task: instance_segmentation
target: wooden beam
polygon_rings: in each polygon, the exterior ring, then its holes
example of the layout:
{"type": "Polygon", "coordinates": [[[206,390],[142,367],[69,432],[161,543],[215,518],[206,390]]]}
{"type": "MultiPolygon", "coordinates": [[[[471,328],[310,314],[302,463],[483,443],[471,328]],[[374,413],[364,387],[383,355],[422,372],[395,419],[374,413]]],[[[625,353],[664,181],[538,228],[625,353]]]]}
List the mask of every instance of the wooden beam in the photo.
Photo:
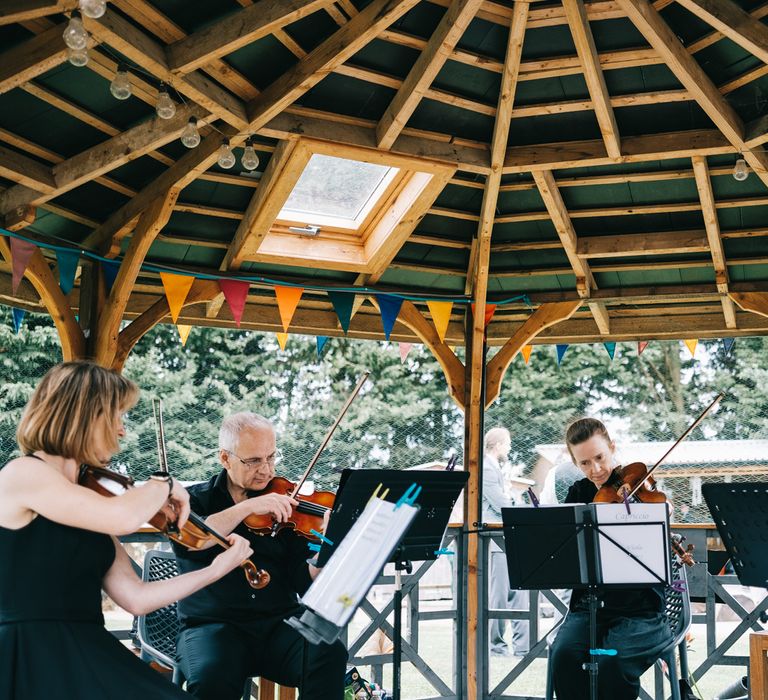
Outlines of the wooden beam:
{"type": "Polygon", "coordinates": [[[453,51],[481,4],[483,0],[453,0],[448,8],[434,32],[377,125],[377,146],[382,149],[389,149],[407,123],[422,98],[453,51]]]}
{"type": "Polygon", "coordinates": [[[180,74],[188,73],[204,66],[214,59],[227,55],[272,33],[276,30],[301,19],[330,4],[333,0],[262,0],[262,1],[238,11],[212,23],[167,47],[168,64],[171,70],[180,74]]]}
{"type": "Polygon", "coordinates": [[[605,80],[600,64],[600,60],[589,24],[583,0],[563,0],[563,6],[566,14],[578,55],[584,70],[584,75],[608,156],[617,161],[621,155],[619,132],[605,80]]]}
{"type": "Polygon", "coordinates": [[[375,0],[322,43],[285,74],[276,80],[248,105],[249,128],[257,131],[320,81],[330,72],[364,47],[382,31],[418,4],[418,0],[375,0]]]}
{"type": "Polygon", "coordinates": [[[0,54],[0,94],[7,92],[14,88],[18,87],[63,63],[67,60],[68,50],[62,39],[62,35],[66,25],[62,23],[56,25],[36,36],[0,54]]]}
{"type": "Polygon", "coordinates": [[[706,159],[698,156],[693,156],[692,162],[704,220],[706,233],[713,262],[717,287],[720,293],[726,324],[729,328],[736,328],[736,319],[732,301],[728,296],[728,268],[721,236],[716,206],[706,159]]]}
{"type": "Polygon", "coordinates": [[[95,360],[104,367],[111,367],[117,350],[120,325],[131,293],[147,253],[159,232],[167,223],[180,190],[178,187],[172,187],[152,201],[143,212],[121,264],[107,301],[99,316],[95,346],[95,360]]]}
{"type": "Polygon", "coordinates": [[[77,7],[77,0],[0,0],[0,25],[4,25],[22,22],[58,13],[66,12],[77,7]]]}
{"type": "Polygon", "coordinates": [[[656,255],[677,254],[695,252],[709,252],[709,245],[706,232],[695,231],[675,231],[639,234],[603,235],[598,236],[580,237],[577,242],[577,254],[583,258],[592,258],[596,259],[645,255],[656,255]]]}
{"type": "Polygon", "coordinates": [[[569,318],[582,306],[583,301],[579,300],[543,304],[533,312],[526,322],[516,330],[514,334],[494,356],[488,364],[486,375],[486,408],[490,406],[499,396],[503,378],[509,366],[519,351],[528,344],[545,329],[553,325],[569,318]]]}
{"type": "Polygon", "coordinates": [[[768,65],[768,27],[730,0],[677,0],[678,3],[732,41],[768,65]]]}
{"type": "Polygon", "coordinates": [[[55,179],[51,168],[27,156],[7,148],[0,146],[0,176],[27,187],[32,187],[41,191],[51,193],[55,188],[55,179]]]}
{"type": "Polygon", "coordinates": [[[84,24],[96,39],[105,43],[148,72],[185,95],[209,112],[215,115],[241,132],[248,128],[243,102],[200,73],[194,72],[184,76],[176,75],[170,68],[166,58],[165,47],[111,9],[106,12],[99,20],[84,18],[84,24]]]}
{"type": "Polygon", "coordinates": [[[738,292],[730,291],[729,294],[730,299],[743,310],[749,312],[763,316],[768,317],[768,292],[738,292]]]}
{"type": "MultiPolygon", "coordinates": [[[[85,337],[70,306],[41,251],[37,249],[32,255],[25,271],[25,277],[30,281],[53,320],[56,327],[61,345],[63,360],[67,361],[84,358],[85,349],[85,337]]],[[[9,240],[5,237],[0,237],[0,254],[8,264],[12,266],[12,259],[9,240]]]]}

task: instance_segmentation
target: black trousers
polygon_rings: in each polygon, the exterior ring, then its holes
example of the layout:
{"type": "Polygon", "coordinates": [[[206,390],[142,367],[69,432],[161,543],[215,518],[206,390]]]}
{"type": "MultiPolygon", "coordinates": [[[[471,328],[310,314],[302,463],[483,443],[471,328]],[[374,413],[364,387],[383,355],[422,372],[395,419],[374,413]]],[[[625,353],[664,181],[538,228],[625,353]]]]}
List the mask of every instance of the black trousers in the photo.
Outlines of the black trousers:
{"type": "MultiPolygon", "coordinates": [[[[236,700],[241,697],[245,680],[250,676],[262,676],[281,685],[297,687],[301,684],[304,653],[304,638],[280,618],[245,624],[211,623],[183,629],[180,635],[178,647],[182,671],[187,681],[187,691],[200,700],[236,700]]],[[[337,641],[333,644],[309,645],[304,690],[301,700],[343,700],[347,652],[343,644],[337,641]]]]}
{"type": "MultiPolygon", "coordinates": [[[[600,648],[617,650],[617,656],[598,656],[598,690],[600,700],[636,700],[640,690],[640,676],[658,659],[660,654],[673,638],[664,615],[656,612],[629,617],[598,615],[598,643],[600,648]]],[[[581,666],[589,660],[589,612],[575,611],[569,613],[560,628],[550,651],[550,663],[552,667],[553,686],[557,700],[587,700],[589,696],[589,675],[581,666]]]]}

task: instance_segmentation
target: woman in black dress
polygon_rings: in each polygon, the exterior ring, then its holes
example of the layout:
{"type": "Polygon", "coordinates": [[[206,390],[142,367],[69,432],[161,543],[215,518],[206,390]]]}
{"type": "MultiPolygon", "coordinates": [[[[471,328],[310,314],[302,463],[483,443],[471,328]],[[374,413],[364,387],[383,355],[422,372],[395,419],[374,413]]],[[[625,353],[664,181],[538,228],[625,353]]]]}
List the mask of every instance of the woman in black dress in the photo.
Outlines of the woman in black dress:
{"type": "Polygon", "coordinates": [[[221,553],[207,568],[164,581],[145,583],[138,578],[116,536],[134,532],[168,502],[178,514],[178,525],[183,525],[190,511],[187,490],[169,477],[159,476],[118,496],[104,497],[76,483],[80,464],[104,466],[118,449],[118,438],[124,435],[121,415],[136,403],[138,388],[118,374],[88,361],[58,364],[45,375],[27,405],[16,434],[23,456],[0,468],[0,700],[120,700],[181,698],[189,697],[139,660],[104,628],[101,607],[102,588],[120,606],[134,615],[145,614],[186,596],[224,576],[252,553],[246,540],[234,534],[229,537],[231,548],[221,553]]]}

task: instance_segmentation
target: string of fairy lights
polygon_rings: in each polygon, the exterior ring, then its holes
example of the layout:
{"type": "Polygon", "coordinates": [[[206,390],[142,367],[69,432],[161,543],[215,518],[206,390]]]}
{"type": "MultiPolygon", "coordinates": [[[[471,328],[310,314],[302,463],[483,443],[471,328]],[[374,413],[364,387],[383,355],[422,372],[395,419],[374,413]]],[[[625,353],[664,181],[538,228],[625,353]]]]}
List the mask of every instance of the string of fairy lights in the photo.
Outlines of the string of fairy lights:
{"type": "MultiPolygon", "coordinates": [[[[105,14],[108,0],[79,0],[78,9],[71,12],[69,23],[62,34],[68,50],[68,60],[73,66],[81,67],[89,63],[88,48],[90,36],[82,21],[83,16],[96,20],[105,14]]],[[[133,94],[128,70],[140,70],[134,67],[130,68],[125,62],[119,62],[116,74],[110,85],[110,92],[117,100],[127,100],[133,94]]],[[[176,106],[164,82],[160,82],[155,109],[159,118],[167,120],[172,119],[176,113],[176,106]]],[[[201,141],[197,119],[191,116],[180,136],[181,143],[187,148],[192,149],[198,146],[201,141]]],[[[259,164],[259,158],[255,151],[255,139],[250,135],[245,142],[241,162],[242,167],[247,171],[255,171],[259,164]]],[[[217,155],[217,163],[223,169],[232,169],[237,161],[228,137],[224,136],[217,155]]],[[[732,175],[739,182],[746,180],[749,174],[749,167],[741,151],[735,163],[732,175]]],[[[155,78],[151,74],[147,73],[148,77],[155,78]]]]}

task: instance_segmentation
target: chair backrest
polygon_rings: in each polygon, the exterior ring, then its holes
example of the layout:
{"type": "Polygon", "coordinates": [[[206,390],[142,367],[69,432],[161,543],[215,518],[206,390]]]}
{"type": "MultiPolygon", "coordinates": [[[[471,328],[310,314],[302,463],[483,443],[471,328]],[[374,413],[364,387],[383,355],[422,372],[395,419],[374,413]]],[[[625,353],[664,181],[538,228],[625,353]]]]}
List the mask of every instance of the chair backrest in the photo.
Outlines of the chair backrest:
{"type": "Polygon", "coordinates": [[[665,591],[665,611],[674,640],[675,645],[681,642],[690,627],[691,621],[690,596],[687,587],[687,581],[686,566],[673,559],[673,566],[672,570],[673,580],[677,582],[677,586],[666,586],[665,591]]]}
{"type": "MultiPolygon", "coordinates": [[[[171,667],[175,667],[177,662],[176,645],[176,640],[179,629],[179,624],[176,607],[176,602],[140,617],[138,621],[138,634],[143,648],[160,659],[164,663],[171,667]]],[[[149,582],[168,579],[178,575],[179,571],[177,562],[173,552],[150,550],[145,555],[142,579],[149,582]]]]}

